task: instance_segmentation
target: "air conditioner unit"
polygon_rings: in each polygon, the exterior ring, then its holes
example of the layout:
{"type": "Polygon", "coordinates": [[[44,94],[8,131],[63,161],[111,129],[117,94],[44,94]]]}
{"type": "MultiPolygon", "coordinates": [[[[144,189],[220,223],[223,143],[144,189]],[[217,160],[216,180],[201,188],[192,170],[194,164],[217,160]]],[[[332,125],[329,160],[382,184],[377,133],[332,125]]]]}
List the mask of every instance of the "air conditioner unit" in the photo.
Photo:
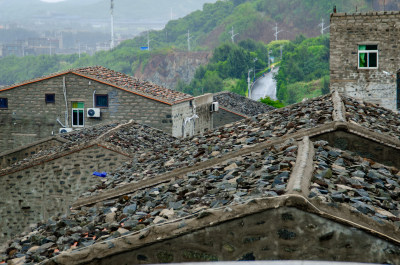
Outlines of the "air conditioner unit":
{"type": "Polygon", "coordinates": [[[60,128],[59,131],[60,134],[65,133],[71,132],[74,130],[71,128],[60,128]]]}
{"type": "Polygon", "coordinates": [[[219,110],[219,102],[213,102],[211,105],[211,112],[215,112],[219,110]]]}
{"type": "Polygon", "coordinates": [[[100,117],[100,108],[88,108],[87,111],[87,117],[96,118],[100,117]]]}

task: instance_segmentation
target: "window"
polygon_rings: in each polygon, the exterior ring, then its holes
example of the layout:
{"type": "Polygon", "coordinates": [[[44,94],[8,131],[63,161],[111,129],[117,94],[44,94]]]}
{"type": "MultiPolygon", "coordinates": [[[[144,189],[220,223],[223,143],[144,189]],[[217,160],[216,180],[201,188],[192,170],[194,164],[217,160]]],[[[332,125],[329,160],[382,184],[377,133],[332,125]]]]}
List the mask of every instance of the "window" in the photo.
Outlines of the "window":
{"type": "Polygon", "coordinates": [[[7,109],[8,107],[8,99],[6,98],[0,98],[0,109],[7,109]]]}
{"type": "Polygon", "coordinates": [[[72,126],[75,127],[83,127],[84,125],[84,102],[72,102],[72,126]]]}
{"type": "Polygon", "coordinates": [[[48,103],[55,103],[55,94],[45,94],[45,102],[48,103]]]}
{"type": "Polygon", "coordinates": [[[376,45],[359,45],[358,52],[358,68],[361,69],[374,69],[378,68],[378,46],[376,45]]]}
{"type": "Polygon", "coordinates": [[[95,107],[108,107],[108,95],[99,95],[101,94],[97,95],[96,93],[95,98],[95,107]]]}

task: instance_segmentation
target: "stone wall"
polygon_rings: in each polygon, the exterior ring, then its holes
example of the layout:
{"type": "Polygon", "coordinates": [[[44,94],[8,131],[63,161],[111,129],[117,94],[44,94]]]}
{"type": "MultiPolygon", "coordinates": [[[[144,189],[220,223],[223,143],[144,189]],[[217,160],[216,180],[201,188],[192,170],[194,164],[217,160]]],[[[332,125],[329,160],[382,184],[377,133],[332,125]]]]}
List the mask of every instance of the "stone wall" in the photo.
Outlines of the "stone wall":
{"type": "Polygon", "coordinates": [[[210,108],[213,101],[213,94],[204,94],[206,95],[199,96],[195,98],[191,101],[184,102],[173,106],[172,115],[173,122],[172,135],[176,137],[181,137],[192,136],[195,134],[203,133],[205,131],[213,128],[213,118],[212,120],[213,113],[211,113],[210,108]],[[197,119],[194,115],[198,115],[197,119]]]}
{"type": "MultiPolygon", "coordinates": [[[[282,207],[254,214],[198,230],[192,233],[156,243],[128,252],[122,253],[99,260],[93,260],[90,264],[153,264],[177,262],[231,261],[250,260],[314,260],[380,263],[399,264],[400,260],[400,247],[360,230],[352,228],[307,212],[294,208],[282,207]]],[[[183,219],[180,226],[185,227],[185,223],[183,219]]],[[[108,243],[109,248],[114,247],[112,243],[108,243]]]]}
{"type": "Polygon", "coordinates": [[[128,157],[102,147],[95,145],[46,162],[32,167],[23,169],[9,174],[0,176],[0,192],[2,199],[0,202],[0,225],[1,229],[0,238],[0,245],[41,220],[47,220],[49,217],[62,215],[68,212],[71,204],[84,192],[102,182],[102,178],[92,175],[94,171],[103,172],[108,172],[112,171],[128,160],[128,157]]]}
{"type": "Polygon", "coordinates": [[[2,129],[0,132],[0,152],[16,148],[22,145],[26,144],[57,134],[62,126],[57,122],[57,118],[64,124],[68,123],[68,127],[72,127],[72,102],[78,101],[84,102],[85,106],[84,122],[86,126],[91,126],[112,121],[127,121],[132,119],[139,123],[146,124],[152,127],[160,129],[168,133],[172,132],[171,114],[172,110],[170,105],[141,96],[98,82],[73,74],[65,74],[40,81],[29,83],[25,85],[0,92],[0,97],[4,97],[8,98],[8,109],[0,109],[0,125],[2,129]],[[109,103],[109,107],[105,108],[101,108],[101,118],[88,118],[86,114],[86,108],[93,108],[93,94],[95,90],[97,94],[108,94],[109,103]],[[65,77],[67,99],[68,121],[65,123],[65,113],[66,109],[63,91],[63,78],[65,77]],[[55,103],[45,103],[45,93],[55,93],[55,103]]]}
{"type": "Polygon", "coordinates": [[[243,116],[241,116],[235,113],[222,108],[219,108],[219,111],[217,112],[213,115],[213,123],[215,128],[217,128],[225,125],[231,123],[238,121],[246,118],[243,116]]]}
{"type": "Polygon", "coordinates": [[[331,90],[336,90],[346,95],[374,103],[393,110],[397,110],[396,74],[400,69],[400,63],[398,59],[400,55],[399,43],[400,39],[400,12],[371,12],[369,13],[357,13],[353,14],[339,13],[332,14],[330,28],[330,78],[331,82],[330,86],[331,90]],[[358,45],[365,45],[368,44],[378,45],[378,69],[358,69],[358,45]]]}
{"type": "Polygon", "coordinates": [[[368,139],[360,136],[343,131],[337,131],[329,133],[321,134],[317,136],[312,138],[313,141],[322,140],[328,141],[330,145],[339,149],[352,151],[362,157],[370,159],[389,166],[395,166],[396,168],[400,168],[400,150],[368,139]]]}
{"type": "Polygon", "coordinates": [[[52,137],[21,147],[11,151],[5,152],[0,154],[0,169],[5,168],[23,159],[36,154],[42,150],[48,149],[48,148],[62,145],[65,142],[58,138],[52,137]]]}

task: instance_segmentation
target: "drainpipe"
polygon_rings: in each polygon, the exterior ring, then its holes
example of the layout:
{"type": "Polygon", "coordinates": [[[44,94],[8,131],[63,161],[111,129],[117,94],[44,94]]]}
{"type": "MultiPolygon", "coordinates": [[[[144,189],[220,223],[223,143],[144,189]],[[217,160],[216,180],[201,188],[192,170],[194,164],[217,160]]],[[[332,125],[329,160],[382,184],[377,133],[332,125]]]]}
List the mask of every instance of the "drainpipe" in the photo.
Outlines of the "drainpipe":
{"type": "Polygon", "coordinates": [[[69,119],[68,112],[68,106],[67,99],[66,82],[66,78],[64,75],[63,80],[63,90],[65,102],[66,111],[65,112],[65,127],[68,127],[69,123],[68,125],[68,117],[69,119]]]}
{"type": "Polygon", "coordinates": [[[96,90],[94,90],[93,95],[93,108],[95,108],[95,98],[96,90]]]}

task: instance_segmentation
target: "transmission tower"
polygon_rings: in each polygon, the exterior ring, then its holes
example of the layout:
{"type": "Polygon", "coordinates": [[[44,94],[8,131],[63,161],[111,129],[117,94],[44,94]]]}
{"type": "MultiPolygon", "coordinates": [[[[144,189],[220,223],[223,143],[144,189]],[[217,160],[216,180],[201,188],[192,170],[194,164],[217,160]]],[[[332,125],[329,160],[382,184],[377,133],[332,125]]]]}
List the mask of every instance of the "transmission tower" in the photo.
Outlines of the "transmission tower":
{"type": "Polygon", "coordinates": [[[321,26],[321,35],[323,35],[325,30],[329,28],[330,28],[330,26],[324,27],[325,23],[324,25],[324,20],[322,17],[322,21],[319,25],[320,28],[321,26]]]}
{"type": "Polygon", "coordinates": [[[110,9],[111,15],[111,41],[110,48],[113,49],[115,45],[114,40],[114,0],[111,0],[111,5],[110,9]]]}
{"type": "Polygon", "coordinates": [[[234,33],[234,29],[232,25],[232,30],[230,31],[231,35],[232,44],[233,42],[234,44],[234,40],[235,36],[239,35],[239,33],[234,34],[236,33],[234,33]]]}
{"type": "Polygon", "coordinates": [[[278,34],[284,30],[282,30],[278,31],[278,24],[277,22],[275,28],[274,26],[275,31],[274,36],[275,36],[275,40],[278,40],[278,34]]]}

